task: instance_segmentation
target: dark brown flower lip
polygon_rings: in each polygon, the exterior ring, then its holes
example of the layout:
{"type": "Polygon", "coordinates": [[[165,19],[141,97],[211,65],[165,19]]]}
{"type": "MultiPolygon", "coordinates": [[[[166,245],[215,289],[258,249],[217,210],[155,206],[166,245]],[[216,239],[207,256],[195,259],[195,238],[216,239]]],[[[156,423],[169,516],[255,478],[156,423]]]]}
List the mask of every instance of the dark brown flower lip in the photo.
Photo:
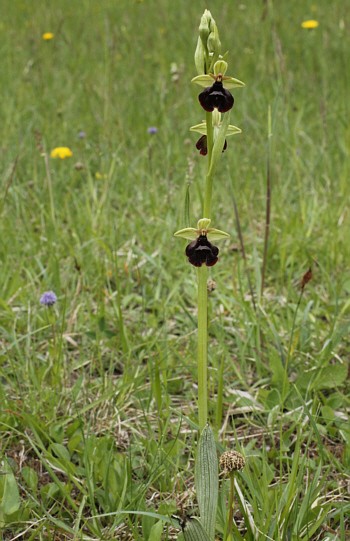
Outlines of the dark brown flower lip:
{"type": "Polygon", "coordinates": [[[200,234],[198,238],[190,243],[186,248],[186,255],[190,263],[196,267],[200,267],[204,264],[210,267],[216,264],[218,260],[219,249],[208,240],[206,235],[200,234]]]}
{"type": "Polygon", "coordinates": [[[212,86],[206,88],[199,96],[199,101],[202,106],[206,111],[211,112],[216,108],[217,108],[219,112],[224,113],[230,110],[234,103],[234,99],[232,95],[228,90],[224,88],[222,80],[223,80],[222,74],[218,74],[212,86]]]}
{"type": "MultiPolygon", "coordinates": [[[[200,154],[204,156],[207,155],[207,135],[202,135],[196,144],[196,148],[200,151],[200,154]]],[[[222,152],[224,152],[226,150],[227,146],[227,140],[225,139],[224,147],[223,148],[222,152]]]]}

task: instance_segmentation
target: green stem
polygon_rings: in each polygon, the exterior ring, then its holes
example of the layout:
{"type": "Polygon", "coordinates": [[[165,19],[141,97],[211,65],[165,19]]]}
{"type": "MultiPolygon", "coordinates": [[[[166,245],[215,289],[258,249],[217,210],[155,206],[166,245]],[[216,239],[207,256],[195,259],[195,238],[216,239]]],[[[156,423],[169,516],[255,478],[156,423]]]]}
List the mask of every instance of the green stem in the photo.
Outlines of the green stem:
{"type": "Polygon", "coordinates": [[[199,422],[200,433],[207,424],[207,334],[208,330],[207,313],[207,265],[203,265],[198,270],[198,400],[199,422]]]}
{"type": "Polygon", "coordinates": [[[206,112],[207,139],[208,159],[207,176],[206,174],[205,189],[204,212],[203,214],[205,218],[210,218],[210,211],[212,192],[213,175],[209,175],[210,168],[211,164],[212,151],[214,142],[213,139],[212,112],[206,112]]]}
{"type": "Polygon", "coordinates": [[[233,471],[231,472],[230,473],[230,487],[229,508],[229,515],[228,534],[228,538],[232,532],[233,519],[234,505],[234,478],[235,472],[233,471]]]}

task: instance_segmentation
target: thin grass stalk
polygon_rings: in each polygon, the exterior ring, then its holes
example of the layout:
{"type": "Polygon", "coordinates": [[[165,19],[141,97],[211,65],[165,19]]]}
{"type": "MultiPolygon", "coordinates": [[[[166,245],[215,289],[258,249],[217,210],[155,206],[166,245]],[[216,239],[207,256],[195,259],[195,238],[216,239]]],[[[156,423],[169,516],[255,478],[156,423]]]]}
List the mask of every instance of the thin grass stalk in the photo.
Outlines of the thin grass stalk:
{"type": "Polygon", "coordinates": [[[44,157],[48,183],[49,190],[50,204],[51,216],[54,227],[56,227],[55,214],[54,200],[53,195],[52,182],[50,170],[49,165],[48,157],[47,153],[45,153],[44,157]]]}
{"type": "Polygon", "coordinates": [[[236,201],[233,189],[231,184],[231,192],[234,208],[237,230],[239,238],[241,248],[242,256],[244,261],[245,271],[247,276],[249,288],[255,313],[257,312],[252,284],[249,270],[247,262],[246,254],[243,237],[240,222],[236,201]]]}
{"type": "Polygon", "coordinates": [[[271,192],[270,169],[270,142],[272,134],[271,129],[271,108],[269,104],[268,111],[268,138],[267,161],[267,183],[266,206],[265,234],[264,243],[264,249],[262,269],[261,276],[261,299],[263,296],[264,284],[267,256],[268,242],[269,238],[270,224],[271,200],[271,192]]]}

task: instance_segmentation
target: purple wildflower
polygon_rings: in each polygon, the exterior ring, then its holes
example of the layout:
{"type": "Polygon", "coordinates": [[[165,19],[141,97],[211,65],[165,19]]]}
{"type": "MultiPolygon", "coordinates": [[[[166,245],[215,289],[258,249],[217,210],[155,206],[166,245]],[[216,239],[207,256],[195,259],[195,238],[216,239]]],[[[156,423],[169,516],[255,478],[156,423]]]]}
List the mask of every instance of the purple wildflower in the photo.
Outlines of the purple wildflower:
{"type": "Polygon", "coordinates": [[[79,139],[80,138],[84,138],[86,137],[86,133],[84,131],[80,131],[78,134],[79,139]]]}
{"type": "Polygon", "coordinates": [[[43,294],[40,299],[40,303],[41,305],[50,307],[54,305],[57,301],[57,296],[52,291],[48,291],[43,294]]]}
{"type": "Polygon", "coordinates": [[[149,127],[148,130],[148,134],[152,135],[157,133],[158,132],[158,128],[154,127],[149,127]]]}

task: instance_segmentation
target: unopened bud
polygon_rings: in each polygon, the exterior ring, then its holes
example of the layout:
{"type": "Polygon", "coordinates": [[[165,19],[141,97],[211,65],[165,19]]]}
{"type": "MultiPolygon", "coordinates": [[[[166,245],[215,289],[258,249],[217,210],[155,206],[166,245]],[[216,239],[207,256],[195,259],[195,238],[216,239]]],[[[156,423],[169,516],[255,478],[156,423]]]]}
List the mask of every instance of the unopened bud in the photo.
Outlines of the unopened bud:
{"type": "Polygon", "coordinates": [[[206,70],[205,69],[205,50],[201,39],[199,36],[197,43],[197,45],[194,57],[196,68],[199,75],[205,74],[206,70]]]}
{"type": "Polygon", "coordinates": [[[204,47],[208,46],[207,45],[207,41],[210,33],[209,22],[208,24],[208,19],[205,12],[201,18],[201,19],[199,27],[199,35],[203,44],[204,47]]]}

